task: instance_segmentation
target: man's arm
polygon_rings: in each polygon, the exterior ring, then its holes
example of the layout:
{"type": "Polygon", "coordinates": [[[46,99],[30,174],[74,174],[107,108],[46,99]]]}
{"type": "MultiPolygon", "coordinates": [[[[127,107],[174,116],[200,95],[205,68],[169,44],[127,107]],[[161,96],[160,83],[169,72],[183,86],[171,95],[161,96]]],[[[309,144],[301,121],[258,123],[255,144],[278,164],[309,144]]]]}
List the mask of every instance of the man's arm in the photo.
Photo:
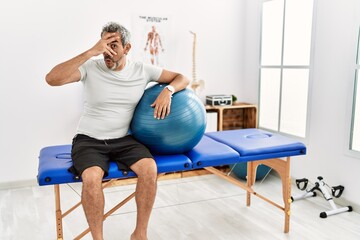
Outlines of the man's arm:
{"type": "Polygon", "coordinates": [[[78,68],[89,59],[91,58],[91,56],[88,51],[85,52],[65,62],[59,64],[54,67],[46,76],[46,80],[49,85],[54,86],[60,86],[68,83],[75,82],[79,81],[81,76],[80,77],[80,72],[78,68]]]}
{"type": "Polygon", "coordinates": [[[49,85],[54,86],[60,86],[65,84],[79,81],[81,76],[80,74],[79,67],[92,57],[97,56],[101,54],[106,53],[112,57],[112,56],[116,54],[110,47],[109,44],[119,38],[115,36],[115,33],[106,33],[93,47],[81,54],[65,62],[59,64],[54,67],[46,76],[46,81],[49,85]]]}
{"type": "MultiPolygon", "coordinates": [[[[163,119],[170,114],[171,102],[172,93],[166,88],[165,87],[151,106],[154,107],[154,117],[158,119],[163,119]]],[[[190,82],[190,80],[181,74],[173,72],[167,70],[163,70],[158,81],[160,83],[167,83],[173,87],[174,87],[175,92],[181,91],[181,90],[185,89],[190,82]]]]}

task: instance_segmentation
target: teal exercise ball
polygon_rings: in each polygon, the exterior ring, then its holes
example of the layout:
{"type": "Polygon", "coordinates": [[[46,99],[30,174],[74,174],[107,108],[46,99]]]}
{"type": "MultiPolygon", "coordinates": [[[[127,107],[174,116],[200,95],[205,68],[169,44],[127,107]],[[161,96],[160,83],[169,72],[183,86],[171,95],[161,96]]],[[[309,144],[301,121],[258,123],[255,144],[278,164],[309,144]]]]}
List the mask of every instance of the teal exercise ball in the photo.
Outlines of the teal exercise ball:
{"type": "MultiPolygon", "coordinates": [[[[230,164],[230,168],[237,178],[239,178],[243,180],[246,180],[247,174],[247,163],[245,162],[243,163],[239,163],[231,165],[230,164]]],[[[271,168],[265,165],[259,164],[256,171],[256,179],[254,180],[261,180],[268,174],[271,169],[271,168]]]]}
{"type": "Polygon", "coordinates": [[[170,114],[164,119],[154,119],[154,109],[150,106],[155,100],[167,84],[157,84],[145,90],[145,91],[135,110],[133,118],[130,127],[131,132],[135,139],[142,143],[149,148],[152,153],[161,154],[174,154],[183,153],[192,149],[201,139],[205,131],[206,125],[206,112],[203,104],[193,91],[187,88],[172,95],[172,98],[170,114]]]}

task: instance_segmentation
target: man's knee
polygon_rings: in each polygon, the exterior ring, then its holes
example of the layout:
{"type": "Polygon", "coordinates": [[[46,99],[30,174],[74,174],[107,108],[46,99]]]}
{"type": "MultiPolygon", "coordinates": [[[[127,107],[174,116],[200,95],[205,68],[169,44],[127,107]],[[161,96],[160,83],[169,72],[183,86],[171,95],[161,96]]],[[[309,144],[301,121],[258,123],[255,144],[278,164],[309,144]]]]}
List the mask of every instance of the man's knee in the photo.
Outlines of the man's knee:
{"type": "Polygon", "coordinates": [[[155,160],[151,158],[144,158],[140,160],[132,165],[131,168],[137,175],[139,177],[145,177],[147,178],[156,180],[157,176],[157,166],[155,160]]]}
{"type": "Polygon", "coordinates": [[[93,187],[91,188],[98,186],[98,187],[101,186],[102,180],[104,175],[104,171],[100,167],[96,166],[94,166],[84,170],[81,176],[82,177],[83,187],[93,187]]]}

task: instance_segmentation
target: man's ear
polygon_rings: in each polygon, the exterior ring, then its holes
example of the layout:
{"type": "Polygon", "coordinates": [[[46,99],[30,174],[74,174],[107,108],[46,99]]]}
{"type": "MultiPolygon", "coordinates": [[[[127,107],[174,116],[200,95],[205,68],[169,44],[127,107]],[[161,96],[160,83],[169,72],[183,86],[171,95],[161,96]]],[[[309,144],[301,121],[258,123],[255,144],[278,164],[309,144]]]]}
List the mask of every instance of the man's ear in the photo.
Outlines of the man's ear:
{"type": "Polygon", "coordinates": [[[125,54],[129,54],[127,53],[129,52],[131,48],[131,44],[129,43],[128,42],[125,46],[124,51],[125,49],[125,54]]]}

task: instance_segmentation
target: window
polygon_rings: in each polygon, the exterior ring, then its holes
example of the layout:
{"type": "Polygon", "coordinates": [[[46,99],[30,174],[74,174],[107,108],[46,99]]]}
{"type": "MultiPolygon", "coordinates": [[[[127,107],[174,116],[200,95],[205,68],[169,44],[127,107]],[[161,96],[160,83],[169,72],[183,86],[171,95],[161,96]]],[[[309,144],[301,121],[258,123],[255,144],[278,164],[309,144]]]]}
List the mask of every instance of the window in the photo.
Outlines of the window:
{"type": "Polygon", "coordinates": [[[261,51],[259,101],[259,127],[301,137],[305,137],[306,132],[307,106],[309,79],[311,44],[312,21],[313,9],[313,0],[268,0],[263,2],[262,23],[261,51]]]}
{"type": "Polygon", "coordinates": [[[352,127],[352,131],[350,145],[350,149],[356,151],[360,152],[360,85],[359,81],[360,77],[360,27],[359,30],[358,38],[357,51],[357,57],[355,67],[354,95],[353,106],[352,127]]]}

